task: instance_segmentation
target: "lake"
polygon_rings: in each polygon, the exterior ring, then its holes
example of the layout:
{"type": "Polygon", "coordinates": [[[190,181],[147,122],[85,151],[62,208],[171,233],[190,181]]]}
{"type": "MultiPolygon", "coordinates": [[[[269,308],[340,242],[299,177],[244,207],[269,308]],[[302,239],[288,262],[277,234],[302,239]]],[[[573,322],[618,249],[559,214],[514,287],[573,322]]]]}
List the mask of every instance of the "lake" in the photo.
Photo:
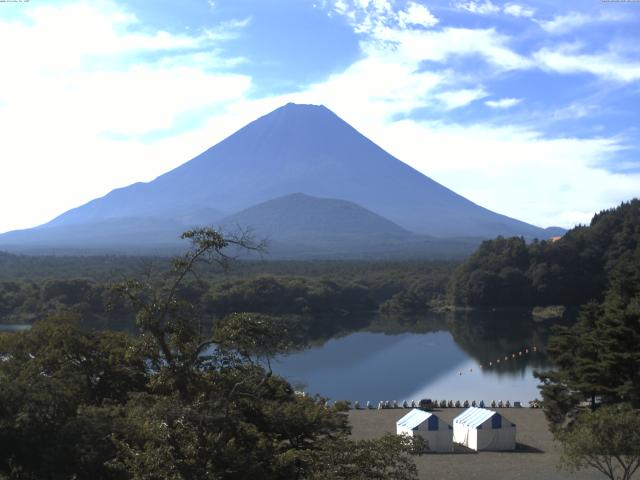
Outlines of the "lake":
{"type": "MultiPolygon", "coordinates": [[[[374,404],[381,400],[418,401],[423,398],[468,401],[520,401],[524,405],[535,398],[541,398],[532,372],[551,368],[544,352],[549,334],[549,327],[531,322],[527,312],[475,312],[443,315],[431,315],[416,319],[386,319],[378,317],[367,318],[363,330],[350,332],[333,332],[334,337],[323,341],[316,338],[309,348],[276,358],[272,365],[274,371],[289,380],[296,389],[335,400],[359,401],[363,406],[369,401],[374,404]]],[[[18,331],[29,329],[29,325],[0,325],[0,331],[18,331]]]]}
{"type": "Polygon", "coordinates": [[[420,332],[413,331],[399,332],[397,325],[392,333],[381,331],[359,331],[328,340],[324,344],[277,358],[273,365],[274,371],[285,377],[298,389],[313,395],[318,393],[333,400],[359,401],[362,406],[368,401],[377,404],[378,400],[417,401],[423,398],[469,401],[520,401],[524,406],[529,401],[540,397],[533,371],[549,369],[549,365],[544,353],[548,330],[531,323],[514,328],[500,319],[480,319],[477,314],[474,318],[456,319],[452,322],[440,322],[435,324],[436,331],[420,332]]]}
{"type": "Polygon", "coordinates": [[[29,330],[32,326],[29,324],[1,324],[0,322],[0,332],[17,332],[29,330]]]}

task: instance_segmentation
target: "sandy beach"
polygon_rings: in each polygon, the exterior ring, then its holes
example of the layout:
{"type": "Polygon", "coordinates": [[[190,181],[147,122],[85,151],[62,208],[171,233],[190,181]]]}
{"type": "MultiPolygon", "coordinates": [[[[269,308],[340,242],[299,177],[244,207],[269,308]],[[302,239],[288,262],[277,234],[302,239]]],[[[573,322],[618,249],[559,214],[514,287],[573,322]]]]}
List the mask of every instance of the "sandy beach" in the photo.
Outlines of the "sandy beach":
{"type": "MultiPolygon", "coordinates": [[[[517,450],[512,452],[464,452],[460,449],[451,454],[424,454],[416,458],[420,479],[467,480],[485,480],[508,479],[527,480],[604,479],[603,475],[594,470],[585,470],[572,474],[556,469],[560,456],[560,446],[554,442],[551,434],[548,429],[542,410],[525,408],[496,409],[517,426],[517,450]]],[[[388,409],[384,410],[352,410],[349,414],[349,419],[353,429],[352,436],[357,439],[367,439],[379,437],[385,433],[395,433],[397,420],[407,413],[408,409],[388,409]]],[[[454,417],[464,410],[457,408],[433,410],[441,419],[451,424],[454,417]]]]}

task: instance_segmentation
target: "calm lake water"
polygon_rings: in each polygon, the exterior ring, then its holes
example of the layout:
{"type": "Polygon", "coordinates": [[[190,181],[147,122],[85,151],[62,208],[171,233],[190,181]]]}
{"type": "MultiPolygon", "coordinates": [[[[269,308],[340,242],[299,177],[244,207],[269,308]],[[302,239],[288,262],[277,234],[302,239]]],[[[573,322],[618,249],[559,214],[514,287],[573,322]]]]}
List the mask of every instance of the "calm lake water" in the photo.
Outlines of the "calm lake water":
{"type": "MultiPolygon", "coordinates": [[[[537,388],[539,381],[533,377],[534,370],[542,371],[550,367],[544,352],[550,328],[529,321],[527,313],[475,313],[444,316],[431,316],[410,322],[367,319],[368,326],[363,330],[340,335],[306,349],[275,359],[272,365],[274,371],[289,380],[296,389],[336,400],[358,401],[364,406],[368,400],[376,405],[379,400],[418,401],[422,398],[453,400],[484,400],[486,404],[494,400],[527,402],[541,396],[537,388]]],[[[29,325],[0,325],[0,331],[18,331],[29,329],[29,325]]]]}
{"type": "Polygon", "coordinates": [[[23,331],[27,330],[31,328],[31,325],[19,324],[0,324],[0,332],[16,332],[23,331]]]}
{"type": "Polygon", "coordinates": [[[359,401],[362,406],[368,401],[377,404],[378,400],[418,401],[422,398],[454,400],[513,401],[527,402],[540,396],[537,386],[539,382],[533,376],[533,370],[544,370],[549,368],[544,352],[547,334],[532,327],[513,332],[500,322],[476,322],[472,319],[467,322],[460,322],[448,330],[421,333],[411,332],[390,334],[381,332],[360,331],[330,340],[319,346],[278,358],[273,366],[274,371],[285,377],[298,389],[313,395],[318,393],[333,400],[359,401]]]}

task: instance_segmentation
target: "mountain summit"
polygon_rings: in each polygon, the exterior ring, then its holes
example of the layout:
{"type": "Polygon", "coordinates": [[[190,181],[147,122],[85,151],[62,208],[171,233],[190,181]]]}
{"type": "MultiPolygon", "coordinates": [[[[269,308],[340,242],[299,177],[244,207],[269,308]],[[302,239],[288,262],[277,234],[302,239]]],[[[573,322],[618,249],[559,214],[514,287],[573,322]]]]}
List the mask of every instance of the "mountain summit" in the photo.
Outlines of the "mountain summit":
{"type": "MultiPolygon", "coordinates": [[[[180,225],[210,224],[260,203],[298,192],[315,197],[337,199],[351,202],[384,218],[411,232],[439,237],[494,237],[498,235],[513,235],[544,238],[549,235],[542,229],[482,208],[429,178],[390,155],[323,106],[288,104],[254,121],[190,161],[148,183],[138,183],[111,192],[107,195],[65,213],[43,226],[20,233],[23,240],[31,238],[30,231],[45,243],[48,230],[55,231],[58,238],[69,227],[88,226],[99,231],[101,223],[108,222],[112,229],[119,220],[146,219],[180,225]]],[[[0,236],[0,245],[8,243],[12,234],[0,236]]]]}

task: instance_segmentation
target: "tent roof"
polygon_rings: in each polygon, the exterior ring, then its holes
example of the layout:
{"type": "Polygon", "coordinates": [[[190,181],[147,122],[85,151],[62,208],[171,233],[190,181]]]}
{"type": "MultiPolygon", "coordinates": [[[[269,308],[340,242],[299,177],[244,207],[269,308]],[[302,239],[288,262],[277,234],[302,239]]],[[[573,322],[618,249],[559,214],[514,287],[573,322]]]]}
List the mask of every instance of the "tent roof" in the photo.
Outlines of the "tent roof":
{"type": "Polygon", "coordinates": [[[470,407],[454,419],[454,423],[462,424],[471,428],[477,428],[493,416],[497,414],[497,412],[485,409],[484,408],[470,407]]]}
{"type": "Polygon", "coordinates": [[[428,419],[433,414],[417,409],[412,409],[410,412],[397,421],[397,426],[402,427],[409,429],[414,429],[428,419]]]}

